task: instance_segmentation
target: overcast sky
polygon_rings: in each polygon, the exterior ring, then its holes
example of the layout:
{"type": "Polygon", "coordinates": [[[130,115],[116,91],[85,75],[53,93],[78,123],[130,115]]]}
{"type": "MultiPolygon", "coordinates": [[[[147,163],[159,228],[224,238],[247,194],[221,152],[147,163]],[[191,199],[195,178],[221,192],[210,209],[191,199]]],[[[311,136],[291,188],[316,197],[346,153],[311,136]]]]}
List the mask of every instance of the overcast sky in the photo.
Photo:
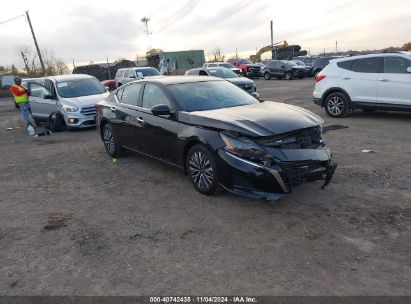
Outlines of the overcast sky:
{"type": "MultiPolygon", "coordinates": [[[[0,22],[22,14],[28,9],[40,47],[52,50],[56,56],[69,63],[74,59],[77,63],[98,62],[104,61],[107,55],[110,61],[119,58],[135,58],[136,54],[143,55],[149,46],[169,51],[196,49],[204,49],[207,57],[215,47],[220,47],[225,54],[234,54],[236,47],[241,55],[250,55],[260,48],[270,43],[269,20],[274,19],[274,41],[287,40],[289,44],[298,44],[313,54],[321,53],[324,48],[329,51],[334,50],[336,39],[340,50],[359,49],[376,49],[391,46],[400,46],[411,39],[411,0],[321,0],[311,1],[243,0],[141,0],[130,1],[76,0],[64,1],[24,0],[14,1],[9,0],[1,2],[0,22]],[[150,17],[149,28],[152,33],[147,39],[141,18],[145,16],[150,17]]],[[[34,48],[28,24],[23,17],[0,25],[0,65],[8,65],[14,63],[21,68],[22,62],[15,52],[20,45],[28,45],[34,48]]]]}

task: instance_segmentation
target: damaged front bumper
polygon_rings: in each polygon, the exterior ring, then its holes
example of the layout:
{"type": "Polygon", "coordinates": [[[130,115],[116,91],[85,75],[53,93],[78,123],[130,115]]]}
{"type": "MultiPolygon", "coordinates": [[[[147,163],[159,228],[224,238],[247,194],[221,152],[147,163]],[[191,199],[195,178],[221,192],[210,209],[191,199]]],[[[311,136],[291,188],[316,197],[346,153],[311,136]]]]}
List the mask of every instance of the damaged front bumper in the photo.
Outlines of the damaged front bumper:
{"type": "Polygon", "coordinates": [[[228,191],[245,196],[259,199],[274,200],[278,200],[282,198],[292,191],[292,186],[301,183],[319,180],[323,180],[324,182],[321,188],[323,189],[330,183],[337,165],[332,161],[330,152],[328,148],[322,148],[320,149],[271,149],[270,153],[276,161],[268,163],[256,162],[242,158],[223,149],[218,150],[219,159],[220,177],[220,184],[228,191]]]}

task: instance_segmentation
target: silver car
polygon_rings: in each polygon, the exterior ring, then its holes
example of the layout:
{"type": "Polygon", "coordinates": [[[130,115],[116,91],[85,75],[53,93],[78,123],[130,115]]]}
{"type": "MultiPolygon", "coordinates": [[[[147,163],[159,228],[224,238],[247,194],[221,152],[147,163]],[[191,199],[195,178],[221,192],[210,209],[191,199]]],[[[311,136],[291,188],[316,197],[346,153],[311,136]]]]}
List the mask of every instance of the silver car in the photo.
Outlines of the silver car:
{"type": "Polygon", "coordinates": [[[118,87],[129,82],[140,79],[147,78],[145,77],[161,76],[160,72],[156,69],[151,67],[137,67],[133,68],[123,68],[118,70],[115,76],[115,78],[118,87]]]}
{"type": "Polygon", "coordinates": [[[96,125],[95,121],[96,111],[95,104],[109,95],[109,94],[102,84],[95,78],[89,75],[74,74],[72,75],[67,75],[53,76],[36,79],[31,79],[23,80],[27,87],[30,93],[29,100],[33,118],[37,121],[47,120],[51,114],[57,112],[61,114],[64,119],[66,125],[69,129],[90,127],[96,125]]]}

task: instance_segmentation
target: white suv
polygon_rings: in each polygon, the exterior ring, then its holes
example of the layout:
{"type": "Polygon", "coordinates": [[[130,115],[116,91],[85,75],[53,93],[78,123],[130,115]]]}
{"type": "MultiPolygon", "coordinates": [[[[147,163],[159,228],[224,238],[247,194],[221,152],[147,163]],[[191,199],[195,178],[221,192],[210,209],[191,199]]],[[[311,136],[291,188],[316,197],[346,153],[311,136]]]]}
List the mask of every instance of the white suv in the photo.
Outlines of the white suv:
{"type": "Polygon", "coordinates": [[[354,109],[373,110],[411,111],[411,56],[404,53],[383,53],[349,57],[331,60],[325,69],[320,72],[316,79],[316,83],[313,95],[314,103],[324,108],[328,115],[335,118],[343,117],[348,114],[350,110],[354,109]]]}

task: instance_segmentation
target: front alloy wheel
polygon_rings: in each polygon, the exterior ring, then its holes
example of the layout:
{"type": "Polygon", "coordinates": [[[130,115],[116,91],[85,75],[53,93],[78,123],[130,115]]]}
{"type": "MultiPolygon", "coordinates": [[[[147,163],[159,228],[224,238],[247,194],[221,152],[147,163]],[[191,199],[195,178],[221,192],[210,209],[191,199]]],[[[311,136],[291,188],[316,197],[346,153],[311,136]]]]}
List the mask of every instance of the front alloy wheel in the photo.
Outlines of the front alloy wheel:
{"type": "Polygon", "coordinates": [[[349,104],[347,98],[343,93],[338,92],[330,94],[327,98],[325,105],[325,109],[327,113],[330,117],[336,118],[340,118],[345,116],[348,113],[349,109],[349,104]]]}
{"type": "Polygon", "coordinates": [[[118,145],[116,139],[115,139],[112,127],[108,124],[106,124],[103,129],[103,142],[106,150],[108,154],[112,157],[116,157],[120,155],[121,149],[118,145]]]}
{"type": "Polygon", "coordinates": [[[203,194],[209,195],[214,194],[218,186],[217,172],[217,168],[215,158],[204,145],[197,145],[190,149],[187,156],[186,163],[187,172],[196,190],[203,194]]]}
{"type": "Polygon", "coordinates": [[[271,76],[269,72],[266,72],[264,75],[264,79],[266,80],[270,80],[271,78],[271,76]]]}

